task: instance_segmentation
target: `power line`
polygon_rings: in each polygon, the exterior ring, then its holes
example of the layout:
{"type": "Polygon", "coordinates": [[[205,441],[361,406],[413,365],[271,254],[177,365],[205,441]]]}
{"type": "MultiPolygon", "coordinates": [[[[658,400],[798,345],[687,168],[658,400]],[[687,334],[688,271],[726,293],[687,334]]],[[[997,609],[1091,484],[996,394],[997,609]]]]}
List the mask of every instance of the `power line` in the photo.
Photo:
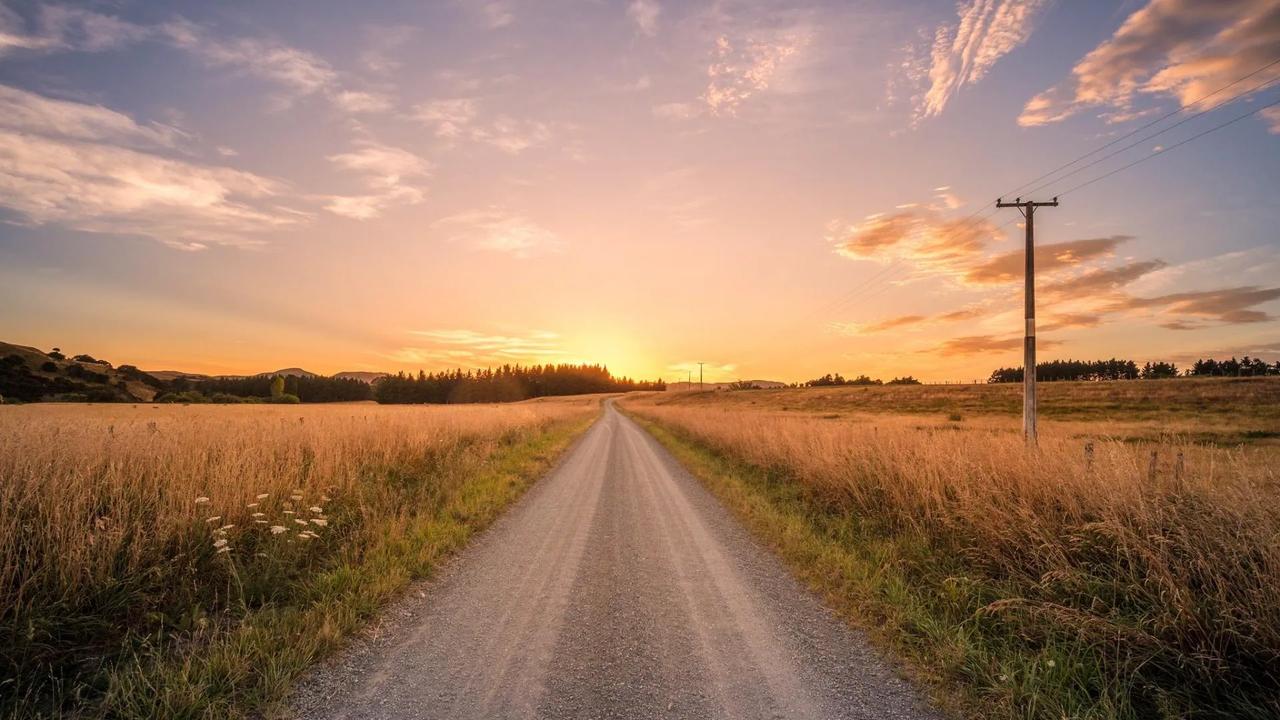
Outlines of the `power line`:
{"type": "MultiPolygon", "coordinates": [[[[1005,196],[1012,195],[1091,156],[1144,130],[1162,122],[1237,84],[1254,76],[1280,63],[1280,57],[1249,73],[1197,99],[1106,143],[1048,172],[1041,175],[1014,189],[1003,194],[1005,196]]],[[[1239,99],[1240,95],[1232,99],[1239,99]]]]}
{"type": "Polygon", "coordinates": [[[1076,174],[1140,145],[1144,144],[1155,138],[1203,115],[1233,102],[1247,95],[1263,91],[1280,80],[1280,78],[1274,78],[1252,89],[1222,101],[1206,109],[1189,116],[1170,126],[1111,152],[1091,162],[1081,166],[1072,171],[1034,188],[1028,194],[1035,193],[1076,174]]]}
{"type": "Polygon", "coordinates": [[[1168,147],[1162,148],[1127,164],[1084,182],[1058,194],[1060,197],[1081,189],[1172,150],[1182,146],[1211,133],[1229,126],[1272,107],[1280,105],[1280,98],[1277,99],[1252,111],[1238,116],[1230,120],[1196,134],[1168,147]]]}

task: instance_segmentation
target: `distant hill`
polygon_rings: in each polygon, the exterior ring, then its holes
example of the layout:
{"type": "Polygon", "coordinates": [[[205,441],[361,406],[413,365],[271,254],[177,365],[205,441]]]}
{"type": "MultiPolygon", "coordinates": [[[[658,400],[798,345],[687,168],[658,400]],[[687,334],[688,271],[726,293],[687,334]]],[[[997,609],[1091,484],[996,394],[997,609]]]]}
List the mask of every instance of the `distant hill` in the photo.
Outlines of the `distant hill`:
{"type": "MultiPolygon", "coordinates": [[[[727,389],[734,383],[717,383],[707,382],[700,385],[697,381],[691,383],[685,382],[672,382],[667,384],[667,391],[710,390],[722,390],[727,389]]],[[[765,389],[782,388],[787,387],[787,383],[777,381],[761,380],[737,381],[740,382],[746,382],[758,388],[765,389]]]]}
{"type": "Polygon", "coordinates": [[[6,399],[23,401],[52,400],[106,402],[151,401],[164,387],[164,381],[131,365],[114,366],[109,362],[87,355],[66,356],[60,352],[51,351],[47,353],[36,348],[0,342],[0,395],[6,399]]]}
{"type": "Polygon", "coordinates": [[[270,376],[301,377],[312,378],[319,377],[319,375],[298,367],[291,367],[269,372],[259,373],[258,376],[270,376]]]}
{"type": "Polygon", "coordinates": [[[345,371],[334,374],[332,377],[342,379],[353,379],[372,384],[377,381],[389,376],[389,373],[381,372],[355,371],[345,371]]]}

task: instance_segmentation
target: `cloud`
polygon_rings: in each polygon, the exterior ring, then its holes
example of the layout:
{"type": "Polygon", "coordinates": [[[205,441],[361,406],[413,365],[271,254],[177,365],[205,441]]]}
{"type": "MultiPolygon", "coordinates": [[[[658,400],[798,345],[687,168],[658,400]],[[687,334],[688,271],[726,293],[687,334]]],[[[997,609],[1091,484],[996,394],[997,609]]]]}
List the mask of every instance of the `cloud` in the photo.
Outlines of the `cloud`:
{"type": "MultiPolygon", "coordinates": [[[[1058,270],[1076,266],[1094,259],[1111,255],[1119,244],[1134,239],[1130,236],[1116,235],[1108,237],[1087,239],[1038,245],[1035,249],[1036,273],[1051,274],[1058,270]]],[[[968,270],[964,279],[971,284],[992,284],[1012,282],[1023,278],[1025,254],[1023,249],[999,255],[968,270]]]]}
{"type": "Polygon", "coordinates": [[[170,43],[194,54],[213,66],[228,67],[279,85],[300,96],[308,95],[330,89],[337,95],[337,73],[329,64],[317,56],[304,50],[255,38],[215,39],[193,23],[181,20],[165,24],[161,29],[170,43]]]}
{"type": "Polygon", "coordinates": [[[701,98],[712,115],[734,116],[741,105],[753,96],[769,89],[780,67],[809,41],[801,32],[781,33],[772,40],[748,40],[735,47],[728,37],[722,35],[717,39],[713,53],[713,60],[707,70],[708,84],[701,98]]]}
{"type": "Polygon", "coordinates": [[[987,219],[948,219],[929,208],[912,208],[894,213],[874,215],[855,225],[842,227],[838,225],[831,239],[840,254],[857,260],[880,256],[893,256],[912,261],[923,269],[951,274],[964,271],[978,258],[988,245],[999,237],[1000,229],[987,219]]]}
{"type": "Polygon", "coordinates": [[[62,51],[102,52],[144,39],[151,31],[147,28],[89,10],[59,5],[41,5],[31,29],[18,14],[4,6],[0,6],[0,55],[13,51],[55,52],[62,51]]]}
{"type": "Polygon", "coordinates": [[[423,103],[415,107],[414,117],[421,122],[433,128],[437,137],[448,138],[456,138],[465,133],[477,116],[476,100],[469,98],[451,98],[435,100],[423,103]]]}
{"type": "Polygon", "coordinates": [[[1133,261],[1114,268],[1096,268],[1076,276],[1049,283],[1041,288],[1042,292],[1049,295],[1080,295],[1115,290],[1128,285],[1149,274],[1165,268],[1167,264],[1163,260],[1133,261]]]}
{"type": "Polygon", "coordinates": [[[391,358],[401,363],[440,366],[456,366],[460,365],[481,366],[520,362],[555,362],[563,360],[566,354],[560,346],[560,337],[554,332],[536,331],[515,335],[489,333],[466,329],[411,330],[415,345],[398,350],[391,358]]]}
{"type": "Polygon", "coordinates": [[[1152,297],[1125,297],[1112,303],[1108,309],[1114,311],[1153,309],[1167,315],[1179,316],[1163,325],[1172,329],[1194,329],[1212,324],[1227,325],[1249,324],[1273,321],[1277,317],[1257,308],[1280,299],[1280,288],[1263,288],[1256,286],[1242,286],[1205,291],[1174,293],[1152,297]]]}
{"type": "Polygon", "coordinates": [[[655,35],[659,16],[661,12],[661,6],[654,0],[632,0],[627,7],[627,16],[637,27],[642,34],[649,36],[655,35]]]}
{"type": "MultiPolygon", "coordinates": [[[[1036,126],[1060,121],[1090,107],[1109,108],[1112,119],[1131,117],[1134,101],[1142,95],[1175,97],[1184,107],[1280,58],[1280,6],[1272,0],[1153,0],[1129,16],[1112,36],[1092,50],[1074,66],[1068,79],[1030,99],[1018,119],[1021,126],[1036,126]]],[[[1280,77],[1280,65],[1270,67],[1209,101],[1214,102],[1251,90],[1280,77]]]]}
{"type": "Polygon", "coordinates": [[[489,145],[509,154],[517,154],[532,147],[546,143],[551,137],[551,128],[545,123],[528,120],[522,120],[503,115],[484,122],[479,116],[479,101],[472,98],[450,98],[425,102],[415,106],[413,118],[431,128],[437,137],[449,140],[464,139],[489,145]]]}
{"type": "Polygon", "coordinates": [[[331,98],[335,105],[347,112],[353,114],[378,113],[386,112],[394,106],[390,98],[382,94],[359,91],[341,90],[334,92],[331,98]]]}
{"type": "Polygon", "coordinates": [[[508,26],[515,21],[514,13],[511,11],[509,3],[502,0],[495,0],[493,1],[484,3],[481,7],[481,11],[487,26],[491,29],[496,29],[508,26]]]}
{"type": "Polygon", "coordinates": [[[955,24],[943,24],[935,30],[928,61],[909,57],[903,66],[911,80],[927,82],[927,88],[915,98],[914,122],[940,114],[952,98],[962,87],[979,82],[1000,59],[1024,43],[1029,37],[1047,0],[972,0],[957,5],[958,18],[955,24]]]}
{"type": "Polygon", "coordinates": [[[416,181],[429,175],[430,167],[425,160],[407,150],[365,140],[354,151],[328,156],[330,162],[359,176],[371,193],[354,196],[328,196],[325,200],[324,208],[335,214],[358,220],[370,219],[378,216],[390,206],[398,204],[414,204],[422,202],[425,192],[416,181]]]}
{"type": "Polygon", "coordinates": [[[1271,134],[1280,134],[1280,107],[1273,107],[1262,111],[1260,115],[1268,124],[1268,129],[1271,134]]]}
{"type": "Polygon", "coordinates": [[[892,318],[860,328],[864,332],[879,332],[904,327],[917,325],[927,320],[927,316],[917,315],[905,315],[892,318]]]}
{"type": "Polygon", "coordinates": [[[0,129],[0,202],[35,224],[54,222],[79,230],[145,236],[182,249],[201,249],[212,244],[251,245],[258,232],[296,223],[302,216],[261,203],[281,193],[279,184],[251,173],[218,167],[207,167],[120,147],[88,142],[52,139],[0,129]]]}
{"type": "Polygon", "coordinates": [[[464,242],[478,249],[507,253],[519,258],[529,257],[538,253],[558,251],[564,244],[556,234],[526,217],[509,213],[499,208],[490,208],[451,216],[436,221],[432,226],[453,232],[449,240],[464,242]]]}
{"type": "Polygon", "coordinates": [[[652,109],[653,114],[657,117],[670,120],[689,120],[702,114],[702,109],[698,106],[690,103],[674,102],[655,105],[652,109]]]}
{"type": "MultiPolygon", "coordinates": [[[[975,335],[952,338],[948,339],[930,351],[944,357],[954,356],[997,353],[1023,349],[1024,344],[1024,338],[1020,336],[1006,337],[1000,337],[989,335],[975,335]]],[[[1050,349],[1061,345],[1060,341],[1037,339],[1037,349],[1050,349]]]]}
{"type": "Polygon", "coordinates": [[[129,116],[102,106],[55,99],[10,86],[0,85],[0,127],[27,132],[38,132],[43,135],[71,139],[100,141],[138,146],[171,147],[185,135],[175,128],[157,123],[141,125],[129,116]]]}

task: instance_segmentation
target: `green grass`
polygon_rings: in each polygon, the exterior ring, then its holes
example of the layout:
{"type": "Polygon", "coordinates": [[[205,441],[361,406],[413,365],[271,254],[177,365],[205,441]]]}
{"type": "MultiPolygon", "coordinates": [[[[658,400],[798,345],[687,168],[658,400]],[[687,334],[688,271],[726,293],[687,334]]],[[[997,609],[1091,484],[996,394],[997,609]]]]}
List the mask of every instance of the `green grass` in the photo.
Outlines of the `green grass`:
{"type": "Polygon", "coordinates": [[[0,685],[0,714],[13,717],[224,718],[282,714],[282,704],[293,682],[318,660],[334,652],[412,582],[429,576],[442,560],[464,546],[475,533],[486,527],[539,476],[591,422],[578,420],[505,437],[496,451],[486,457],[424,457],[414,466],[367,468],[367,501],[379,503],[378,512],[332,513],[333,534],[315,542],[331,543],[301,578],[259,567],[252,573],[240,573],[230,564],[222,598],[237,598],[236,602],[204,603],[184,611],[173,609],[113,640],[118,650],[80,668],[81,681],[60,684],[52,705],[49,697],[2,697],[12,682],[0,685]]]}
{"type": "MultiPolygon", "coordinates": [[[[1124,658],[1107,656],[1141,640],[1147,615],[1136,595],[1128,603],[1125,586],[1107,586],[1103,567],[1094,578],[1014,578],[993,576],[941,538],[881,523],[876,517],[853,514],[809,492],[785,467],[763,468],[745,463],[697,441],[680,429],[635,417],[791,567],[794,573],[851,623],[863,628],[882,646],[890,649],[947,712],[968,717],[1058,719],[1273,717],[1277,706],[1254,691],[1237,691],[1235,678],[1207,677],[1195,667],[1170,670],[1164,663],[1134,670],[1124,658]],[[1020,604],[1019,599],[1060,592],[1108,603],[1107,632],[1129,628],[1133,638],[1100,637],[1081,625],[1082,616],[1058,618],[1035,614],[1053,606],[1067,613],[1073,601],[1063,598],[1061,606],[1041,603],[1020,604]],[[1097,586],[1073,586],[1089,580],[1097,586]]],[[[1099,561],[1110,556],[1100,547],[1099,561]]]]}

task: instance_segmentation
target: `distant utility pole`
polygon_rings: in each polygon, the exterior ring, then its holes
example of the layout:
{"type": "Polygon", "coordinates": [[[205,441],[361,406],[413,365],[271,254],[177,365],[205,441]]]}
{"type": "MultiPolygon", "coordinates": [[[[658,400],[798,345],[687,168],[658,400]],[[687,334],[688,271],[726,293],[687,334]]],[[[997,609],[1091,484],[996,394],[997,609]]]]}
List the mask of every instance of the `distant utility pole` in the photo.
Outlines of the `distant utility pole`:
{"type": "Polygon", "coordinates": [[[1033,446],[1037,444],[1036,356],[1034,281],[1034,214],[1037,207],[1057,207],[1059,203],[1057,196],[1050,202],[1023,201],[1019,196],[1013,203],[1005,203],[1000,197],[997,201],[997,208],[1017,207],[1025,219],[1025,289],[1024,294],[1025,308],[1024,365],[1024,402],[1023,423],[1024,437],[1027,443],[1033,446]]]}
{"type": "Polygon", "coordinates": [[[691,378],[691,369],[687,370],[688,375],[687,380],[687,385],[686,389],[690,389],[690,391],[692,387],[691,378]]]}
{"type": "Polygon", "coordinates": [[[704,362],[698,362],[699,368],[699,377],[700,375],[699,383],[699,387],[700,391],[704,389],[703,374],[703,368],[704,362]]]}

